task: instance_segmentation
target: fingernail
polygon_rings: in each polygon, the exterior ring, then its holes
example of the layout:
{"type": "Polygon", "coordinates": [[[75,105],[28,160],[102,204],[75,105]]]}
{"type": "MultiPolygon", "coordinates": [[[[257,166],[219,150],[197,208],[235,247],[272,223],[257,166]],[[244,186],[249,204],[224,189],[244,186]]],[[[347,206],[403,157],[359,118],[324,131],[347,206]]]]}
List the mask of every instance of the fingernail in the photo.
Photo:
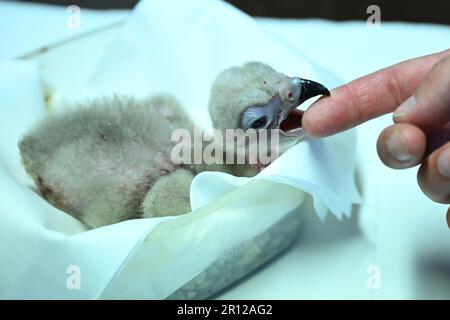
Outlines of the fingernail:
{"type": "Polygon", "coordinates": [[[445,177],[450,178],[450,149],[448,148],[439,154],[437,161],[437,168],[441,175],[445,177]]]}
{"type": "Polygon", "coordinates": [[[407,162],[411,160],[412,158],[410,153],[409,148],[406,143],[405,140],[399,131],[394,129],[392,133],[385,141],[385,143],[387,150],[393,158],[400,162],[407,162]]]}
{"type": "Polygon", "coordinates": [[[393,115],[393,119],[394,121],[399,120],[409,113],[412,108],[416,105],[416,100],[414,95],[413,95],[410,97],[401,104],[396,110],[393,115]]]}

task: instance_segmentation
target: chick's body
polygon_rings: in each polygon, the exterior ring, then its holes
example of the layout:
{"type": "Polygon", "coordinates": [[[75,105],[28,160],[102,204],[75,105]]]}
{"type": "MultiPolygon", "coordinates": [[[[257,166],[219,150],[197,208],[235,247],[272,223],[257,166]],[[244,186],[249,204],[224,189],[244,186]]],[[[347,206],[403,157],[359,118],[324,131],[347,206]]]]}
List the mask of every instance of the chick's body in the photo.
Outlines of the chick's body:
{"type": "MultiPolygon", "coordinates": [[[[41,194],[51,203],[80,219],[90,227],[96,227],[142,216],[141,203],[149,190],[157,180],[181,168],[170,161],[171,143],[171,133],[175,128],[191,128],[190,119],[174,99],[166,96],[160,96],[147,101],[137,102],[132,99],[117,97],[98,99],[91,102],[89,106],[49,116],[22,139],[19,145],[25,168],[34,180],[41,194]]],[[[174,193],[187,191],[174,189],[174,193]]]]}

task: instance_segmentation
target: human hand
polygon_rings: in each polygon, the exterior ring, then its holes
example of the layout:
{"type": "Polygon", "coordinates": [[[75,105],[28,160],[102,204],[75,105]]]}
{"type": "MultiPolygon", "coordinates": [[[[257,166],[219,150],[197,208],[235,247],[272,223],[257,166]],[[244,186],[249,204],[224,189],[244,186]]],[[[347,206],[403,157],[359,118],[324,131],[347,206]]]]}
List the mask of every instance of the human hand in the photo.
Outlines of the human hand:
{"type": "MultiPolygon", "coordinates": [[[[390,112],[394,112],[393,117],[394,124],[384,129],[379,136],[377,143],[378,154],[383,163],[392,168],[399,169],[409,168],[420,164],[418,175],[418,183],[422,191],[433,201],[450,204],[450,49],[442,52],[402,62],[353,81],[332,91],[330,98],[321,98],[305,112],[302,121],[303,127],[307,134],[317,137],[324,137],[356,126],[366,121],[390,112]]],[[[450,207],[447,213],[447,222],[450,228],[450,207]]]]}

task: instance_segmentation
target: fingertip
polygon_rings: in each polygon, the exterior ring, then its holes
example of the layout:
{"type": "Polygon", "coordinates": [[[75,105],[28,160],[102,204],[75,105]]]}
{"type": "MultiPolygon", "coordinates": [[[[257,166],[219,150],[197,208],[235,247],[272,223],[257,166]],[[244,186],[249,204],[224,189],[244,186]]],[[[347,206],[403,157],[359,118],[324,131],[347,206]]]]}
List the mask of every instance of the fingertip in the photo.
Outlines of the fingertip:
{"type": "Polygon", "coordinates": [[[348,121],[348,116],[342,110],[342,98],[338,88],[330,91],[330,96],[323,96],[316,101],[305,111],[302,121],[302,125],[307,135],[318,138],[329,136],[344,130],[350,127],[347,123],[348,121]]]}
{"type": "Polygon", "coordinates": [[[447,224],[450,230],[450,208],[449,206],[446,217],[447,224]]]}
{"type": "Polygon", "coordinates": [[[403,169],[412,167],[418,165],[425,154],[426,150],[426,137],[422,130],[410,124],[395,124],[383,130],[378,139],[377,144],[377,152],[382,162],[389,167],[396,169],[403,169]]]}
{"type": "Polygon", "coordinates": [[[394,123],[402,123],[407,122],[409,115],[410,117],[411,110],[413,110],[416,104],[416,99],[414,95],[412,95],[407,99],[397,108],[393,114],[393,119],[394,123]]]}
{"type": "Polygon", "coordinates": [[[313,137],[323,137],[327,135],[326,122],[324,125],[324,120],[322,116],[321,110],[323,107],[322,103],[318,100],[306,110],[302,118],[302,126],[306,134],[313,137]]]}
{"type": "Polygon", "coordinates": [[[321,133],[320,128],[318,129],[316,124],[314,120],[312,120],[311,121],[311,117],[314,119],[314,116],[311,116],[310,117],[310,112],[306,111],[302,118],[302,127],[307,135],[313,137],[322,137],[321,133]]]}

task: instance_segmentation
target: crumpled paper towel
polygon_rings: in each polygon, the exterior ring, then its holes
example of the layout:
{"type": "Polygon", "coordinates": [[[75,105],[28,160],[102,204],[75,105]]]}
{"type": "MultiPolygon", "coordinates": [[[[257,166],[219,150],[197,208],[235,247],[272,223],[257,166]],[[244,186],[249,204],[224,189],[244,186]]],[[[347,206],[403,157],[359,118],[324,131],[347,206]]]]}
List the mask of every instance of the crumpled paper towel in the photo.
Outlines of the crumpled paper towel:
{"type": "MultiPolygon", "coordinates": [[[[0,86],[2,93],[0,100],[0,139],[2,146],[0,153],[0,258],[0,298],[54,298],[63,299],[115,297],[120,296],[115,286],[124,292],[124,286],[129,292],[125,297],[164,298],[208,265],[228,244],[220,241],[209,241],[192,231],[202,232],[202,236],[214,237],[214,230],[208,230],[209,226],[230,215],[244,205],[264,198],[274,200],[265,205],[266,214],[257,226],[248,229],[249,221],[260,215],[242,217],[247,224],[225,228],[235,231],[235,237],[228,240],[237,242],[256,234],[301,202],[301,193],[282,187],[272,188],[270,193],[244,199],[235,193],[241,204],[239,208],[228,204],[216,215],[207,215],[202,210],[226,193],[241,187],[250,180],[225,174],[205,172],[196,177],[191,187],[192,209],[198,209],[193,217],[208,217],[196,224],[189,215],[163,218],[132,220],[88,231],[75,219],[50,205],[29,188],[31,182],[22,169],[16,144],[22,134],[44,114],[44,99],[37,66],[30,62],[8,62],[1,65],[0,86]],[[70,289],[68,282],[74,265],[81,273],[81,289],[70,289]],[[144,269],[121,277],[122,271],[129,267],[129,261],[140,261],[144,269]],[[162,252],[162,245],[179,250],[173,253],[162,252]],[[196,268],[178,264],[189,260],[196,268]],[[171,245],[159,241],[173,239],[171,245]],[[177,243],[173,236],[187,241],[177,243]],[[194,259],[197,254],[202,254],[202,259],[194,259]],[[191,228],[184,230],[186,221],[191,228]],[[170,229],[179,228],[171,235],[170,229]]],[[[338,79],[265,30],[251,18],[223,2],[201,0],[197,1],[143,1],[136,8],[117,36],[83,91],[65,93],[66,97],[86,97],[92,95],[123,93],[143,97],[161,92],[174,93],[186,107],[193,119],[207,128],[211,126],[206,110],[210,86],[215,76],[223,69],[252,60],[263,61],[288,74],[313,79],[332,87],[340,83],[338,79]]],[[[318,215],[323,218],[327,209],[337,216],[350,213],[351,204],[360,200],[354,182],[354,137],[352,132],[321,140],[307,139],[291,149],[253,179],[263,179],[290,185],[312,194],[318,215]]]]}

